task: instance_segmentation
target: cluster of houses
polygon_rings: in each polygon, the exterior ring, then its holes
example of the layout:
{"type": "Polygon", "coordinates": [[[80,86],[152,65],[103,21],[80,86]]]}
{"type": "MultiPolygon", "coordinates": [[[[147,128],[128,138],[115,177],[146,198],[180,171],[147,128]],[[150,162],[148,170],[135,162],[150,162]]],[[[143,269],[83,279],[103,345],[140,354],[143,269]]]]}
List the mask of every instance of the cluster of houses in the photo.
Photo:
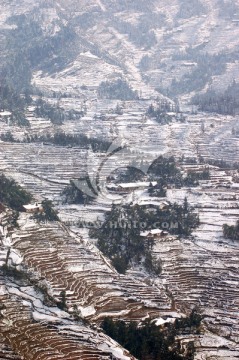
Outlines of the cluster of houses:
{"type": "MultiPolygon", "coordinates": [[[[130,193],[134,191],[141,190],[145,190],[149,188],[151,186],[156,186],[158,182],[136,182],[132,183],[121,183],[117,184],[111,183],[107,185],[107,189],[110,191],[120,193],[130,193]]],[[[165,230],[158,228],[154,229],[148,230],[140,232],[140,236],[148,240],[155,240],[163,237],[168,235],[168,232],[164,229],[165,230]]],[[[140,200],[139,205],[143,206],[147,206],[148,210],[151,211],[155,211],[155,205],[152,199],[143,199],[145,200],[140,200]]],[[[163,201],[157,202],[157,206],[162,210],[166,209],[170,206],[170,202],[161,200],[163,201]]]]}

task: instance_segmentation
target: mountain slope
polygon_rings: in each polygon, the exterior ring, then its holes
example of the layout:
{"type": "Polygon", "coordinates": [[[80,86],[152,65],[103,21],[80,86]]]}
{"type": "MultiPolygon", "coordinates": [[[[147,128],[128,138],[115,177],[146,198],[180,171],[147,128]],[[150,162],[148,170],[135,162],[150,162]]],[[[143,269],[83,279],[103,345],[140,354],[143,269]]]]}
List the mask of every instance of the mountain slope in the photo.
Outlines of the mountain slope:
{"type": "MultiPolygon", "coordinates": [[[[173,95],[178,95],[190,91],[199,91],[211,84],[211,86],[220,87],[219,82],[220,76],[229,84],[236,75],[232,65],[237,58],[239,27],[237,26],[239,15],[239,2],[212,0],[203,3],[198,0],[191,2],[187,0],[181,1],[174,0],[169,4],[165,1],[129,1],[118,2],[112,0],[92,1],[88,2],[66,1],[38,1],[33,5],[31,1],[22,1],[17,3],[8,1],[1,3],[2,24],[0,29],[3,37],[16,36],[9,28],[9,20],[14,15],[10,23],[20,29],[25,25],[24,33],[27,25],[29,30],[27,38],[30,49],[24,49],[25,56],[33,71],[40,70],[44,72],[42,84],[46,75],[59,76],[60,70],[68,70],[61,76],[70,84],[69,72],[76,77],[79,84],[84,83],[82,72],[86,72],[94,77],[95,69],[102,73],[95,82],[96,87],[108,73],[108,77],[124,76],[129,80],[134,88],[144,90],[144,85],[148,84],[149,89],[155,88],[173,95]],[[79,56],[86,52],[92,54],[101,60],[97,62],[85,63],[79,56]],[[38,26],[39,32],[37,37],[30,31],[38,26]],[[215,54],[220,54],[219,60],[222,64],[215,63],[215,54]],[[199,80],[201,73],[207,71],[203,82],[199,80]],[[25,13],[24,22],[18,17],[25,13]],[[186,85],[190,82],[190,90],[186,85]],[[208,66],[203,68],[203,62],[208,66]],[[102,68],[107,70],[101,72],[102,68]]],[[[25,46],[21,39],[18,45],[25,46]]]]}

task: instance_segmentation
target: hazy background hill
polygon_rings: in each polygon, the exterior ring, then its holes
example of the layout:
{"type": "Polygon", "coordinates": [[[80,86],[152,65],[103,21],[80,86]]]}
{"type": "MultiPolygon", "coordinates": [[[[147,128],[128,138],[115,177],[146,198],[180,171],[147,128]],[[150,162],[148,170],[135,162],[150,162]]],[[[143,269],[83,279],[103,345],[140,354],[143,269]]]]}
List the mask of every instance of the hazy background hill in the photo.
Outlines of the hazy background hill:
{"type": "Polygon", "coordinates": [[[220,91],[239,78],[238,70],[239,1],[226,0],[192,1],[186,0],[158,1],[151,0],[123,1],[104,0],[86,1],[22,1],[2,1],[0,5],[1,16],[0,25],[1,57],[2,77],[7,76],[16,87],[26,87],[30,82],[30,77],[40,71],[43,85],[47,77],[58,77],[66,83],[72,84],[72,77],[77,78],[78,84],[97,85],[103,80],[121,77],[127,78],[135,89],[144,91],[146,83],[148,89],[155,89],[170,96],[178,96],[189,93],[205,91],[210,87],[220,91]]]}

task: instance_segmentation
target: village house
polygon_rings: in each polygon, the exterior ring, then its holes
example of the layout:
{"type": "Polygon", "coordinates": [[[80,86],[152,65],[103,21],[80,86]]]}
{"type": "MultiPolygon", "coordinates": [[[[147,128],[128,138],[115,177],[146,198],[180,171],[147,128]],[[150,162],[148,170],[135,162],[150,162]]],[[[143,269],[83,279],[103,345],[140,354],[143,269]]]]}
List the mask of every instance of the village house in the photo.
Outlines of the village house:
{"type": "Polygon", "coordinates": [[[8,111],[0,111],[0,121],[8,122],[10,120],[12,113],[8,111]]]}
{"type": "Polygon", "coordinates": [[[134,183],[122,183],[115,185],[117,184],[111,184],[107,185],[108,190],[114,191],[122,193],[127,193],[132,192],[138,190],[144,190],[149,188],[150,184],[152,184],[152,186],[156,186],[157,184],[157,182],[138,182],[134,183]]]}
{"type": "Polygon", "coordinates": [[[30,213],[35,214],[43,212],[43,208],[41,204],[35,203],[36,204],[31,204],[23,205],[23,207],[27,213],[30,213]]]}
{"type": "Polygon", "coordinates": [[[153,208],[151,209],[159,208],[161,210],[167,210],[170,206],[170,202],[166,200],[160,201],[153,199],[149,198],[147,199],[143,199],[137,202],[137,204],[143,207],[147,207],[148,209],[153,208]]]}
{"type": "Polygon", "coordinates": [[[164,236],[168,235],[168,232],[164,230],[160,229],[151,229],[153,230],[149,230],[141,232],[140,235],[141,237],[149,239],[154,239],[154,240],[164,236]]]}

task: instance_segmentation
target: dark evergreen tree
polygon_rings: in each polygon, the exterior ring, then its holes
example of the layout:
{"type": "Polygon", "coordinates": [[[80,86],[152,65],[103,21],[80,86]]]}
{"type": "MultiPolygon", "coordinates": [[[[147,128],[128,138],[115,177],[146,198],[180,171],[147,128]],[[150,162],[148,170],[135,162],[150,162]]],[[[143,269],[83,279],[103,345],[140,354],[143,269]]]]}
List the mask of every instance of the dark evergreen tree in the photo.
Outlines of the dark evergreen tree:
{"type": "Polygon", "coordinates": [[[14,210],[19,211],[23,211],[23,205],[27,204],[31,201],[32,197],[32,195],[31,195],[27,192],[12,179],[7,178],[3,173],[1,176],[0,174],[0,203],[2,203],[14,210]]]}
{"type": "Polygon", "coordinates": [[[184,352],[181,351],[180,344],[176,339],[176,335],[187,334],[187,329],[193,333],[200,333],[200,326],[202,318],[194,309],[188,318],[176,320],[174,325],[170,323],[163,326],[156,326],[154,322],[150,319],[146,320],[141,324],[139,325],[135,322],[125,322],[120,320],[114,321],[110,318],[105,318],[102,323],[101,326],[105,333],[117,341],[124,347],[130,351],[130,353],[140,360],[194,360],[195,348],[193,342],[189,342],[184,352]]]}
{"type": "Polygon", "coordinates": [[[233,240],[239,241],[239,221],[238,219],[235,226],[230,226],[226,224],[223,225],[223,234],[225,238],[233,240]]]}
{"type": "Polygon", "coordinates": [[[63,202],[69,204],[84,204],[84,205],[91,202],[92,198],[86,195],[75,185],[74,181],[71,181],[69,185],[63,190],[62,194],[63,198],[63,202]]]}
{"type": "Polygon", "coordinates": [[[107,82],[109,81],[103,82],[101,83],[98,89],[98,94],[100,98],[116,99],[125,101],[128,100],[134,100],[138,98],[138,95],[136,91],[133,91],[127,82],[121,79],[119,79],[112,82],[107,82]]]}
{"type": "Polygon", "coordinates": [[[52,201],[48,200],[44,200],[41,205],[43,209],[41,212],[34,215],[33,218],[39,222],[44,222],[59,221],[59,216],[58,218],[57,212],[53,207],[52,201]]]}

